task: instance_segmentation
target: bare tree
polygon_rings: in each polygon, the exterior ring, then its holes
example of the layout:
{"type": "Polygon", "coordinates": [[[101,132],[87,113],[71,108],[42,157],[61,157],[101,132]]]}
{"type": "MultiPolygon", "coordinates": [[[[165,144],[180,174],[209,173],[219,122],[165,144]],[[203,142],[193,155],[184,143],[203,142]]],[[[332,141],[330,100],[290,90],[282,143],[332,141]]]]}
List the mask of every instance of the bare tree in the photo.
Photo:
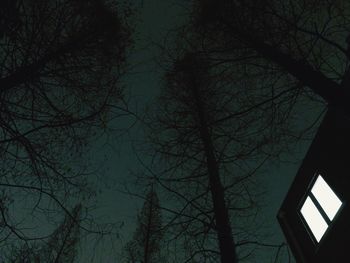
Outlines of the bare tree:
{"type": "Polygon", "coordinates": [[[128,23],[130,7],[101,0],[76,1],[64,0],[35,1],[31,0],[1,1],[0,38],[0,185],[3,191],[0,209],[1,213],[1,243],[5,239],[12,238],[24,241],[39,238],[38,233],[22,230],[34,224],[35,218],[40,217],[40,220],[49,220],[53,210],[69,214],[69,205],[77,192],[89,194],[90,190],[87,185],[85,166],[76,162],[92,135],[111,118],[112,110],[118,108],[117,104],[123,101],[122,89],[119,79],[125,68],[126,49],[130,46],[131,29],[128,23]],[[37,215],[46,210],[45,215],[37,215]]]}
{"type": "Polygon", "coordinates": [[[273,135],[277,139],[279,132],[283,133],[283,129],[270,131],[270,116],[265,114],[264,108],[259,108],[253,113],[249,111],[237,115],[224,121],[222,119],[229,114],[256,102],[254,97],[242,97],[239,90],[250,81],[243,78],[232,83],[233,78],[225,78],[223,72],[218,72],[201,53],[177,50],[178,56],[168,70],[163,91],[158,101],[156,116],[151,125],[150,135],[155,151],[155,163],[160,163],[161,171],[153,174],[156,180],[173,199],[173,207],[168,206],[162,208],[171,215],[166,224],[173,229],[173,240],[179,239],[184,242],[188,262],[215,262],[219,259],[223,262],[237,262],[252,252],[244,246],[255,242],[248,242],[256,239],[252,230],[253,215],[257,205],[256,196],[258,192],[253,193],[254,181],[252,176],[275,151],[280,151],[278,147],[270,150],[269,138],[273,135]]]}
{"type": "MultiPolygon", "coordinates": [[[[347,86],[349,77],[349,36],[350,10],[348,2],[319,0],[311,1],[228,1],[209,1],[194,1],[193,20],[194,32],[200,32],[198,36],[205,44],[208,52],[226,53],[231,55],[240,53],[240,60],[228,59],[224,63],[231,64],[243,64],[258,67],[267,67],[276,72],[277,71],[289,77],[289,83],[298,82],[298,88],[307,87],[311,89],[313,93],[320,97],[328,104],[335,105],[343,111],[348,112],[347,102],[349,97],[347,86]]],[[[303,89],[299,92],[308,93],[307,89],[303,89]]]]}
{"type": "MultiPolygon", "coordinates": [[[[271,116],[271,127],[278,127],[291,119],[288,108],[295,108],[301,100],[305,100],[312,105],[312,100],[336,107],[348,115],[349,111],[348,105],[349,53],[348,41],[350,16],[348,3],[337,1],[197,1],[193,13],[196,15],[192,30],[188,33],[192,48],[208,57],[216,71],[221,70],[234,81],[241,76],[252,82],[247,85],[252,87],[255,82],[261,81],[259,85],[267,89],[256,89],[251,95],[257,98],[252,104],[241,104],[241,110],[228,111],[215,121],[208,120],[210,124],[224,122],[250,112],[258,112],[263,108],[269,110],[265,113],[271,116]],[[282,116],[282,122],[275,122],[273,116],[282,116]]],[[[173,110],[173,112],[184,114],[172,122],[172,126],[168,125],[168,129],[183,130],[181,139],[184,144],[193,142],[189,136],[190,132],[185,136],[185,130],[190,131],[189,126],[183,124],[184,118],[189,111],[173,110]]],[[[188,158],[199,158],[194,154],[189,154],[189,147],[181,153],[171,154],[184,161],[188,158]]],[[[234,86],[242,91],[236,93],[238,97],[244,98],[247,86],[241,85],[234,86]]],[[[169,144],[164,144],[163,152],[170,155],[169,144]]],[[[187,198],[186,204],[197,200],[183,196],[187,198]]],[[[173,148],[180,140],[173,139],[173,148]]],[[[286,134],[292,134],[293,130],[286,129],[286,134]]],[[[275,144],[276,140],[270,140],[270,144],[275,144]]],[[[181,95],[174,95],[170,98],[176,98],[181,95]]]]}
{"type": "Polygon", "coordinates": [[[77,254],[77,246],[79,241],[80,231],[81,211],[82,206],[80,205],[75,206],[71,214],[72,217],[66,216],[63,221],[50,236],[48,242],[38,242],[30,244],[28,243],[23,244],[19,249],[13,248],[8,259],[10,263],[57,263],[66,262],[71,263],[75,262],[77,254]]]}
{"type": "MultiPolygon", "coordinates": [[[[185,94],[184,99],[187,99],[193,103],[192,111],[195,113],[194,117],[196,121],[194,125],[198,128],[200,141],[205,158],[209,184],[210,193],[211,195],[214,213],[214,217],[221,258],[221,262],[237,262],[236,250],[226,203],[224,196],[224,189],[220,179],[219,166],[217,159],[210,130],[208,126],[208,122],[210,118],[208,114],[207,106],[203,99],[203,97],[207,99],[209,94],[205,94],[205,89],[202,88],[208,84],[202,82],[197,74],[203,75],[206,72],[201,72],[201,64],[194,60],[197,58],[186,57],[182,64],[177,65],[180,72],[185,74],[184,79],[182,79],[187,90],[182,90],[185,94]]],[[[183,85],[181,82],[177,85],[183,85]]]]}

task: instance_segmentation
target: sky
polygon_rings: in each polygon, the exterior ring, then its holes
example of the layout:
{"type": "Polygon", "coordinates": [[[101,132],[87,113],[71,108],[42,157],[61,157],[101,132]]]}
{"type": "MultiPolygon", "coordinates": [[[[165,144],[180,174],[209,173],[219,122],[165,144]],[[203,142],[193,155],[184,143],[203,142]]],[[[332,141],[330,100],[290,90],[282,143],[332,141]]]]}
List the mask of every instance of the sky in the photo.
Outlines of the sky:
{"type": "MultiPolygon", "coordinates": [[[[100,241],[95,250],[93,250],[94,244],[88,244],[88,248],[94,251],[95,258],[91,258],[91,254],[84,251],[84,255],[80,258],[80,262],[101,262],[107,263],[118,262],[117,258],[124,244],[131,238],[136,225],[136,216],[142,205],[142,200],[124,193],[126,182],[131,190],[136,190],[130,185],[131,177],[130,171],[142,170],[133,149],[134,143],[143,138],[142,130],[137,123],[125,135],[111,134],[93,143],[89,155],[92,164],[99,168],[100,179],[95,184],[98,189],[96,208],[93,213],[102,222],[114,222],[119,229],[115,235],[100,241]]],[[[153,102],[159,92],[162,73],[155,60],[159,53],[159,49],[152,43],[159,43],[167,32],[186,20],[183,7],[170,0],[144,0],[135,3],[140,12],[135,35],[135,46],[130,56],[129,64],[134,65],[124,78],[126,95],[130,100],[130,109],[142,113],[144,108],[153,102]]],[[[262,223],[263,228],[266,233],[266,237],[263,242],[273,244],[280,244],[284,239],[276,218],[278,210],[283,200],[303,158],[308,148],[310,140],[296,145],[296,154],[292,156],[286,154],[281,158],[289,161],[267,165],[258,179],[266,193],[257,220],[262,223]]],[[[265,248],[256,252],[260,262],[272,262],[273,253],[265,248]]],[[[134,120],[132,116],[124,119],[118,119],[111,125],[117,127],[128,127],[134,120]]],[[[309,115],[303,114],[304,123],[300,122],[299,126],[308,123],[314,118],[315,112],[310,111],[309,115]]],[[[86,245],[82,244],[81,249],[86,251],[86,245]]]]}

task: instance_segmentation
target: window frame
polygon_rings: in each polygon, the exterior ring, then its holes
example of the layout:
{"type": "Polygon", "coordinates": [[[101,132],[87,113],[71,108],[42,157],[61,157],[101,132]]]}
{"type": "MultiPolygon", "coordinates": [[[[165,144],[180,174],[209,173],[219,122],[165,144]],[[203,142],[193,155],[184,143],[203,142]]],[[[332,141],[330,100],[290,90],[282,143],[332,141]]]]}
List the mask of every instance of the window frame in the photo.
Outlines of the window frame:
{"type": "Polygon", "coordinates": [[[338,193],[334,190],[336,189],[330,185],[325,178],[324,172],[317,171],[313,176],[309,183],[306,191],[302,197],[297,207],[297,212],[302,223],[316,248],[317,250],[325,239],[325,238],[332,228],[335,222],[339,216],[346,202],[340,198],[338,193]],[[315,183],[320,175],[326,183],[341,202],[341,205],[337,211],[333,219],[331,221],[330,219],[315,196],[313,194],[311,191],[315,183]],[[311,201],[316,207],[318,211],[327,224],[327,228],[322,236],[318,242],[314,234],[306,220],[301,212],[301,210],[306,201],[307,197],[310,197],[311,201]]]}

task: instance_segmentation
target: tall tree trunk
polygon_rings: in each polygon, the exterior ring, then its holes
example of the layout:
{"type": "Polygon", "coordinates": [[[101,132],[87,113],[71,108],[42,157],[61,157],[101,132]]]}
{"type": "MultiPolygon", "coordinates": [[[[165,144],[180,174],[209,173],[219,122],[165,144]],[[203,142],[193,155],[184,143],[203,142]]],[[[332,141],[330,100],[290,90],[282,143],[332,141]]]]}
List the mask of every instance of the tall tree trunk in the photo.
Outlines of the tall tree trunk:
{"type": "Polygon", "coordinates": [[[152,220],[153,200],[153,196],[151,196],[150,201],[147,221],[146,234],[144,248],[144,258],[143,263],[150,263],[150,256],[151,254],[149,250],[150,250],[150,244],[151,232],[152,220]]]}
{"type": "Polygon", "coordinates": [[[220,178],[219,167],[215,156],[213,142],[208,128],[204,106],[200,98],[200,95],[195,83],[192,88],[193,94],[197,108],[200,128],[200,136],[204,147],[208,172],[211,195],[213,204],[217,235],[218,239],[221,258],[221,263],[234,263],[238,262],[236,253],[236,249],[229,218],[228,211],[225,200],[224,191],[220,178]]]}

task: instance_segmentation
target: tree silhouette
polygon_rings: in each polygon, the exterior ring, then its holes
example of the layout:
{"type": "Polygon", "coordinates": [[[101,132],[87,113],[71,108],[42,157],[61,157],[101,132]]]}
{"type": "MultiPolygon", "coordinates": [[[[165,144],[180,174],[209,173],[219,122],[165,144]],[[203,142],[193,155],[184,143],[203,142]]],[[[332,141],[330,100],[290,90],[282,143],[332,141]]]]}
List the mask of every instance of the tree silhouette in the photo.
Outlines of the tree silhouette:
{"type": "Polygon", "coordinates": [[[199,81],[198,72],[202,75],[205,72],[199,72],[202,70],[199,61],[197,62],[195,57],[186,57],[179,66],[177,65],[178,69],[185,74],[183,81],[186,86],[185,95],[193,104],[193,110],[196,121],[194,124],[197,128],[199,132],[200,142],[202,145],[206,163],[210,192],[212,199],[214,214],[214,218],[216,225],[217,237],[219,245],[221,260],[222,263],[227,262],[237,262],[236,250],[226,203],[224,195],[224,189],[220,177],[219,170],[219,166],[215,152],[211,132],[208,126],[208,121],[210,118],[208,114],[207,106],[203,99],[207,95],[202,87],[206,84],[199,81]]]}
{"type": "Polygon", "coordinates": [[[48,243],[45,248],[44,247],[45,252],[43,252],[45,260],[42,260],[42,263],[46,261],[56,263],[65,263],[63,262],[72,263],[75,261],[77,254],[77,247],[79,240],[80,231],[81,213],[82,206],[80,204],[75,206],[70,216],[67,215],[62,223],[54,232],[48,243]]]}
{"type": "Polygon", "coordinates": [[[253,113],[249,111],[233,117],[232,113],[250,105],[255,105],[255,98],[250,96],[242,97],[239,91],[243,84],[250,81],[243,78],[232,83],[233,78],[223,78],[223,73],[213,70],[212,63],[201,53],[177,50],[178,54],[166,74],[163,91],[157,103],[157,111],[151,121],[150,137],[155,151],[155,163],[160,163],[160,170],[152,175],[171,197],[174,206],[162,208],[171,214],[165,225],[171,228],[173,233],[172,239],[183,241],[189,262],[203,261],[208,262],[215,262],[220,258],[221,262],[235,262],[252,252],[244,248],[246,244],[258,243],[251,234],[253,215],[257,205],[255,198],[258,192],[253,193],[254,185],[253,175],[275,151],[280,152],[279,148],[269,149],[271,135],[278,141],[279,132],[284,132],[278,129],[272,131],[268,128],[271,122],[263,107],[253,113]],[[227,115],[232,117],[222,121],[227,115]],[[241,250],[238,257],[237,246],[241,250]]]}
{"type": "Polygon", "coordinates": [[[0,22],[0,148],[1,174],[0,185],[11,202],[2,202],[1,207],[3,227],[5,231],[1,231],[2,238],[8,236],[24,240],[34,238],[20,231],[21,226],[17,222],[18,213],[13,211],[26,211],[19,207],[24,197],[29,203],[25,206],[32,206],[33,213],[39,212],[51,202],[55,203],[55,208],[62,212],[66,211],[65,206],[71,196],[79,192],[88,191],[85,174],[85,167],[77,161],[88,141],[98,129],[104,126],[111,117],[111,109],[123,100],[122,89],[119,79],[125,68],[126,49],[131,45],[130,35],[131,31],[128,21],[130,14],[130,7],[100,0],[77,1],[63,0],[36,1],[32,0],[6,1],[0,3],[1,16],[0,22]],[[13,209],[6,209],[12,203],[13,209]]]}
{"type": "MultiPolygon", "coordinates": [[[[349,74],[349,36],[348,27],[350,14],[349,3],[342,1],[326,1],[322,0],[306,1],[229,1],[224,0],[218,1],[194,1],[193,20],[194,32],[200,32],[200,36],[207,44],[208,52],[216,50],[220,53],[232,54],[240,52],[241,58],[237,63],[258,67],[266,67],[287,75],[290,82],[299,83],[296,88],[307,87],[329,104],[336,106],[344,111],[348,111],[347,103],[349,96],[347,89],[349,74]],[[214,38],[217,40],[215,45],[213,42],[214,38]]],[[[227,59],[226,64],[234,64],[234,59],[227,59]]],[[[303,88],[302,92],[308,92],[303,88]]]]}
{"type": "Polygon", "coordinates": [[[124,249],[126,255],[125,262],[132,263],[140,262],[145,263],[149,263],[164,262],[161,255],[161,249],[160,245],[163,234],[161,213],[159,205],[159,200],[157,195],[155,191],[152,187],[146,196],[142,209],[138,217],[137,226],[133,236],[133,239],[127,243],[124,249]]]}
{"type": "Polygon", "coordinates": [[[79,240],[80,233],[81,211],[82,207],[80,204],[75,206],[70,215],[65,217],[63,222],[57,227],[50,237],[48,242],[46,242],[41,246],[39,242],[32,244],[25,244],[18,249],[14,248],[13,249],[9,256],[9,262],[14,263],[61,263],[65,262],[74,263],[77,255],[77,247],[79,240]]]}

